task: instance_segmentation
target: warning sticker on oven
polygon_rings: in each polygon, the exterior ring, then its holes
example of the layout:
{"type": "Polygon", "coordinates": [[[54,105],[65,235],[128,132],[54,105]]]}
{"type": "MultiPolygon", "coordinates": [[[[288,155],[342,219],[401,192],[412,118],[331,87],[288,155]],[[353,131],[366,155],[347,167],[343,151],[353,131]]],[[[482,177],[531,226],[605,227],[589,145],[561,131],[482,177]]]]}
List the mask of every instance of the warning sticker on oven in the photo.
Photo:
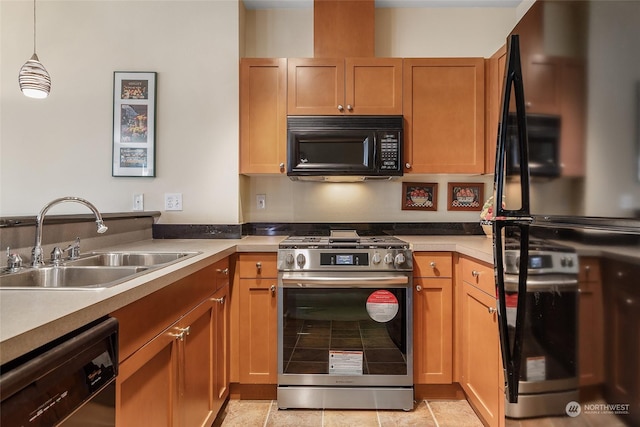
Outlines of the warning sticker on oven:
{"type": "Polygon", "coordinates": [[[370,294],[366,303],[366,308],[369,315],[374,321],[381,323],[387,322],[393,319],[398,312],[399,306],[397,298],[390,292],[386,290],[377,290],[370,294]]]}
{"type": "Polygon", "coordinates": [[[363,375],[363,351],[337,351],[329,350],[329,374],[338,375],[363,375]]]}

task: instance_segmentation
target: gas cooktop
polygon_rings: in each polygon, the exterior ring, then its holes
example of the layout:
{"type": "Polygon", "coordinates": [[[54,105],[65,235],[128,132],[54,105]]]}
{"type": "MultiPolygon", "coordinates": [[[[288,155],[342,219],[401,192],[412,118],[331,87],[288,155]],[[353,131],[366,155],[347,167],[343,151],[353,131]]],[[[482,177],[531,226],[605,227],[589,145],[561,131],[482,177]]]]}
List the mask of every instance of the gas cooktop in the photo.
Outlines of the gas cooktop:
{"type": "Polygon", "coordinates": [[[409,244],[393,236],[359,236],[356,231],[350,230],[339,231],[333,230],[329,236],[290,236],[281,242],[279,246],[280,249],[296,249],[300,248],[309,249],[352,248],[360,249],[393,248],[409,248],[409,244]]]}

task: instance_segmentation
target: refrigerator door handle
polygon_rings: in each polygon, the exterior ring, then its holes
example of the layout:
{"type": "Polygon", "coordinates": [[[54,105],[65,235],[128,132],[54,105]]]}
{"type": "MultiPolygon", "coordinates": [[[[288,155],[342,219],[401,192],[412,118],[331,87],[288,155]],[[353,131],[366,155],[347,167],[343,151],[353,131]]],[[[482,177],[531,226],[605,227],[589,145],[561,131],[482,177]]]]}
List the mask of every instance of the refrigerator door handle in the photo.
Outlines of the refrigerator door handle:
{"type": "Polygon", "coordinates": [[[494,225],[496,230],[494,234],[495,244],[494,256],[495,262],[496,288],[498,312],[498,322],[505,383],[505,392],[509,402],[514,403],[518,402],[518,389],[521,364],[525,324],[526,304],[528,257],[529,233],[529,221],[503,221],[497,220],[494,225]],[[520,248],[518,284],[515,323],[509,330],[508,310],[514,307],[507,308],[507,297],[505,289],[503,247],[503,231],[504,227],[518,227],[520,231],[520,248]]]}

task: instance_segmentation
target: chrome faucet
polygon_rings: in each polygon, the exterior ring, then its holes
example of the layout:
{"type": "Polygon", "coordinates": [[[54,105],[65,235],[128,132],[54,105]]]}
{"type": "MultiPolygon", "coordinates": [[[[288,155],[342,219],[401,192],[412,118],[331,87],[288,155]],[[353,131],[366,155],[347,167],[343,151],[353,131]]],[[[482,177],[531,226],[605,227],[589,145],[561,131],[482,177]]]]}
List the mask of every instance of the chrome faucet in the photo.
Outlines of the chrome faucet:
{"type": "Polygon", "coordinates": [[[44,217],[49,209],[54,205],[65,202],[74,202],[79,203],[87,207],[92,211],[96,218],[97,232],[101,234],[107,231],[108,227],[104,225],[102,218],[100,213],[94,205],[86,200],[78,197],[67,196],[53,200],[44,206],[36,218],[36,236],[35,245],[32,251],[32,267],[41,267],[44,263],[42,244],[43,223],[44,217]]]}

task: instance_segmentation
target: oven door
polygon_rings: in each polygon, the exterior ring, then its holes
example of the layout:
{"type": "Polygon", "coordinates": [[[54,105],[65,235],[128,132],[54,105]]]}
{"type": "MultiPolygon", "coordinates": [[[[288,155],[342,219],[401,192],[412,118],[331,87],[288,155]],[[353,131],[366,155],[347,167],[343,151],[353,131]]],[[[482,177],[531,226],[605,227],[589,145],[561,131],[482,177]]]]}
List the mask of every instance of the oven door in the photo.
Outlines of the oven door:
{"type": "Polygon", "coordinates": [[[411,274],[390,273],[312,273],[286,273],[279,273],[278,318],[278,385],[335,386],[411,386],[413,382],[411,274]]]}

